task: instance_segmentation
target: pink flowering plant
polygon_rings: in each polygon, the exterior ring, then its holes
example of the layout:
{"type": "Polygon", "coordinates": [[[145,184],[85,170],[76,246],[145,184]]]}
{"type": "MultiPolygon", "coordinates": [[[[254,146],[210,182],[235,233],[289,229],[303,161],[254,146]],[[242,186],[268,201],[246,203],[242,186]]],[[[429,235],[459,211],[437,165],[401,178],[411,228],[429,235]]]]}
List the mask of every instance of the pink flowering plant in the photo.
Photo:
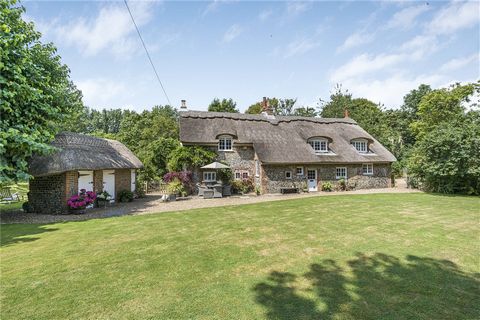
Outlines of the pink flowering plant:
{"type": "Polygon", "coordinates": [[[78,195],[74,195],[69,198],[67,202],[67,205],[72,209],[83,209],[87,207],[88,205],[93,204],[96,198],[96,194],[94,192],[90,191],[86,191],[85,189],[81,189],[79,194],[78,195]]]}

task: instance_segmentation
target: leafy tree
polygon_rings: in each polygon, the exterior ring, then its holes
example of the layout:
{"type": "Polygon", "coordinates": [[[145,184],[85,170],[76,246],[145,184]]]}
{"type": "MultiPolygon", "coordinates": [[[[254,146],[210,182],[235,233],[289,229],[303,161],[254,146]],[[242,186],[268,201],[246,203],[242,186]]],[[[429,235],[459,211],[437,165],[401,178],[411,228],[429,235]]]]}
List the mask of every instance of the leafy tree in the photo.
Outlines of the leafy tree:
{"type": "Polygon", "coordinates": [[[0,95],[1,102],[0,107],[0,182],[8,182],[22,180],[29,178],[28,169],[28,160],[33,153],[45,154],[53,150],[49,143],[57,132],[60,124],[75,111],[82,108],[81,93],[70,80],[68,67],[62,63],[55,47],[52,43],[44,44],[40,42],[41,34],[34,29],[34,24],[25,22],[21,16],[25,10],[22,6],[18,6],[14,0],[2,0],[0,4],[0,42],[1,46],[0,55],[0,84],[2,89],[0,95]]]}
{"type": "Polygon", "coordinates": [[[351,114],[352,112],[352,95],[347,91],[343,92],[341,85],[336,85],[334,93],[330,94],[330,99],[328,102],[321,100],[319,104],[320,112],[320,116],[324,118],[340,118],[344,117],[344,113],[347,108],[350,113],[350,116],[353,118],[351,114]]]}
{"type": "Polygon", "coordinates": [[[423,134],[422,139],[417,142],[409,159],[409,172],[414,178],[419,180],[423,188],[430,191],[446,193],[455,193],[480,194],[480,113],[476,111],[476,115],[466,116],[463,120],[458,118],[453,121],[444,122],[430,131],[423,134]]]}
{"type": "Polygon", "coordinates": [[[322,103],[320,115],[325,118],[343,118],[345,114],[345,110],[348,110],[349,117],[353,119],[364,129],[388,148],[393,149],[395,137],[389,127],[386,116],[380,105],[376,104],[369,100],[364,98],[352,98],[352,95],[348,91],[343,92],[341,87],[337,86],[335,91],[330,97],[330,101],[322,103]]]}
{"type": "Polygon", "coordinates": [[[174,150],[180,146],[178,139],[172,138],[160,138],[149,143],[148,147],[140,149],[137,154],[137,155],[144,165],[144,168],[140,172],[139,179],[143,181],[148,180],[153,180],[158,179],[164,175],[167,171],[167,165],[168,159],[174,150]]]}
{"type": "Polygon", "coordinates": [[[279,99],[273,98],[270,105],[272,107],[274,115],[287,116],[289,116],[294,115],[296,100],[297,99],[291,99],[287,98],[283,99],[279,99]]]}
{"type": "Polygon", "coordinates": [[[185,169],[191,169],[191,168],[205,165],[214,160],[217,154],[213,151],[204,147],[196,146],[179,146],[171,153],[169,158],[167,167],[171,171],[181,171],[185,169]]]}
{"type": "Polygon", "coordinates": [[[220,100],[216,97],[210,104],[208,108],[208,111],[213,112],[224,112],[235,113],[239,113],[239,111],[236,107],[236,102],[234,102],[231,98],[229,99],[225,99],[220,100]]]}
{"type": "Polygon", "coordinates": [[[310,117],[315,117],[319,115],[319,113],[317,109],[312,107],[304,106],[306,107],[300,107],[295,109],[293,115],[297,116],[310,117]]]}
{"type": "Polygon", "coordinates": [[[418,120],[418,111],[419,105],[423,97],[431,92],[432,90],[430,86],[425,84],[421,84],[417,89],[411,90],[408,94],[404,96],[404,100],[403,104],[400,109],[398,118],[394,124],[396,130],[400,131],[402,138],[403,143],[408,147],[412,147],[415,142],[415,137],[410,127],[411,123],[418,120]]]}
{"type": "Polygon", "coordinates": [[[262,104],[261,102],[257,102],[257,103],[250,105],[245,112],[245,114],[259,114],[263,111],[262,104]]]}
{"type": "MultiPolygon", "coordinates": [[[[471,102],[471,98],[474,93],[480,94],[480,82],[478,83],[472,83],[465,85],[461,85],[457,84],[450,87],[434,90],[424,96],[418,106],[417,117],[419,118],[410,125],[417,139],[422,139],[426,134],[445,122],[452,122],[464,117],[467,104],[471,102]]],[[[473,102],[469,107],[476,107],[476,102],[473,102]]]]}

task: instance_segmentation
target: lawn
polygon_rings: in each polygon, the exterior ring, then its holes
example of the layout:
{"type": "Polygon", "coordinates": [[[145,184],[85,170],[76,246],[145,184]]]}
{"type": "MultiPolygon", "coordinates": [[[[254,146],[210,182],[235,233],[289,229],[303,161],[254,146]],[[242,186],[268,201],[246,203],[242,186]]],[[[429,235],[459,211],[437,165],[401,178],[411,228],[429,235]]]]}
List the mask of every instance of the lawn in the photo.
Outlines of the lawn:
{"type": "Polygon", "coordinates": [[[237,206],[44,225],[1,225],[1,319],[314,319],[480,319],[480,237],[480,198],[421,194],[374,194],[307,198],[237,206]]]}
{"type": "Polygon", "coordinates": [[[10,188],[10,192],[13,194],[17,193],[20,197],[22,201],[14,202],[4,202],[0,203],[0,212],[5,211],[14,211],[19,210],[22,208],[22,204],[27,200],[27,195],[29,188],[28,182],[19,182],[21,183],[5,186],[9,188],[10,188]]]}

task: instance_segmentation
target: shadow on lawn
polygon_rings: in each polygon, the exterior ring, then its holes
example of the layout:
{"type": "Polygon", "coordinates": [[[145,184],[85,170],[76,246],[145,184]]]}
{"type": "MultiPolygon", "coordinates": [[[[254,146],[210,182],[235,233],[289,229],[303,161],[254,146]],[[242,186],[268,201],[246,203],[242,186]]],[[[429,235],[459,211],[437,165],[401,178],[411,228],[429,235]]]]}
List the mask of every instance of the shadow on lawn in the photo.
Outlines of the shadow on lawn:
{"type": "Polygon", "coordinates": [[[55,231],[59,229],[57,228],[48,227],[48,225],[28,224],[13,224],[9,225],[0,225],[0,247],[11,245],[17,243],[27,242],[31,242],[40,239],[37,237],[32,237],[32,235],[37,235],[42,233],[55,231]]]}
{"type": "Polygon", "coordinates": [[[273,271],[265,282],[261,282],[254,287],[257,302],[266,308],[267,319],[332,319],[338,316],[343,318],[362,319],[480,319],[480,279],[479,274],[469,274],[462,271],[451,261],[409,256],[402,260],[390,255],[378,253],[371,256],[357,254],[355,258],[348,262],[348,270],[341,268],[334,260],[327,260],[311,265],[308,272],[300,276],[291,273],[273,271]],[[314,292],[316,298],[309,298],[305,295],[314,292]],[[309,284],[308,288],[303,284],[306,280],[309,284]]]}

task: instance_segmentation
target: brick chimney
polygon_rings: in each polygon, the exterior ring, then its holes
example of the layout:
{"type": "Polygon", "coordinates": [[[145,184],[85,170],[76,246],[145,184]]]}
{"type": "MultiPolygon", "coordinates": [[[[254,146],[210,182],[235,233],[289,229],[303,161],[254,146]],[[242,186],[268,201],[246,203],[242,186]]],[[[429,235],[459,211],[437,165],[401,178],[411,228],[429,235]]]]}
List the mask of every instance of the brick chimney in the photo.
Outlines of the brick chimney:
{"type": "Polygon", "coordinates": [[[273,110],[269,103],[269,101],[267,97],[263,97],[262,106],[262,114],[271,115],[273,115],[273,110]]]}
{"type": "Polygon", "coordinates": [[[183,110],[186,110],[187,108],[186,104],[186,100],[181,100],[181,107],[179,107],[183,110]]]}
{"type": "Polygon", "coordinates": [[[344,118],[349,118],[349,113],[347,108],[345,108],[344,111],[344,118]]]}

